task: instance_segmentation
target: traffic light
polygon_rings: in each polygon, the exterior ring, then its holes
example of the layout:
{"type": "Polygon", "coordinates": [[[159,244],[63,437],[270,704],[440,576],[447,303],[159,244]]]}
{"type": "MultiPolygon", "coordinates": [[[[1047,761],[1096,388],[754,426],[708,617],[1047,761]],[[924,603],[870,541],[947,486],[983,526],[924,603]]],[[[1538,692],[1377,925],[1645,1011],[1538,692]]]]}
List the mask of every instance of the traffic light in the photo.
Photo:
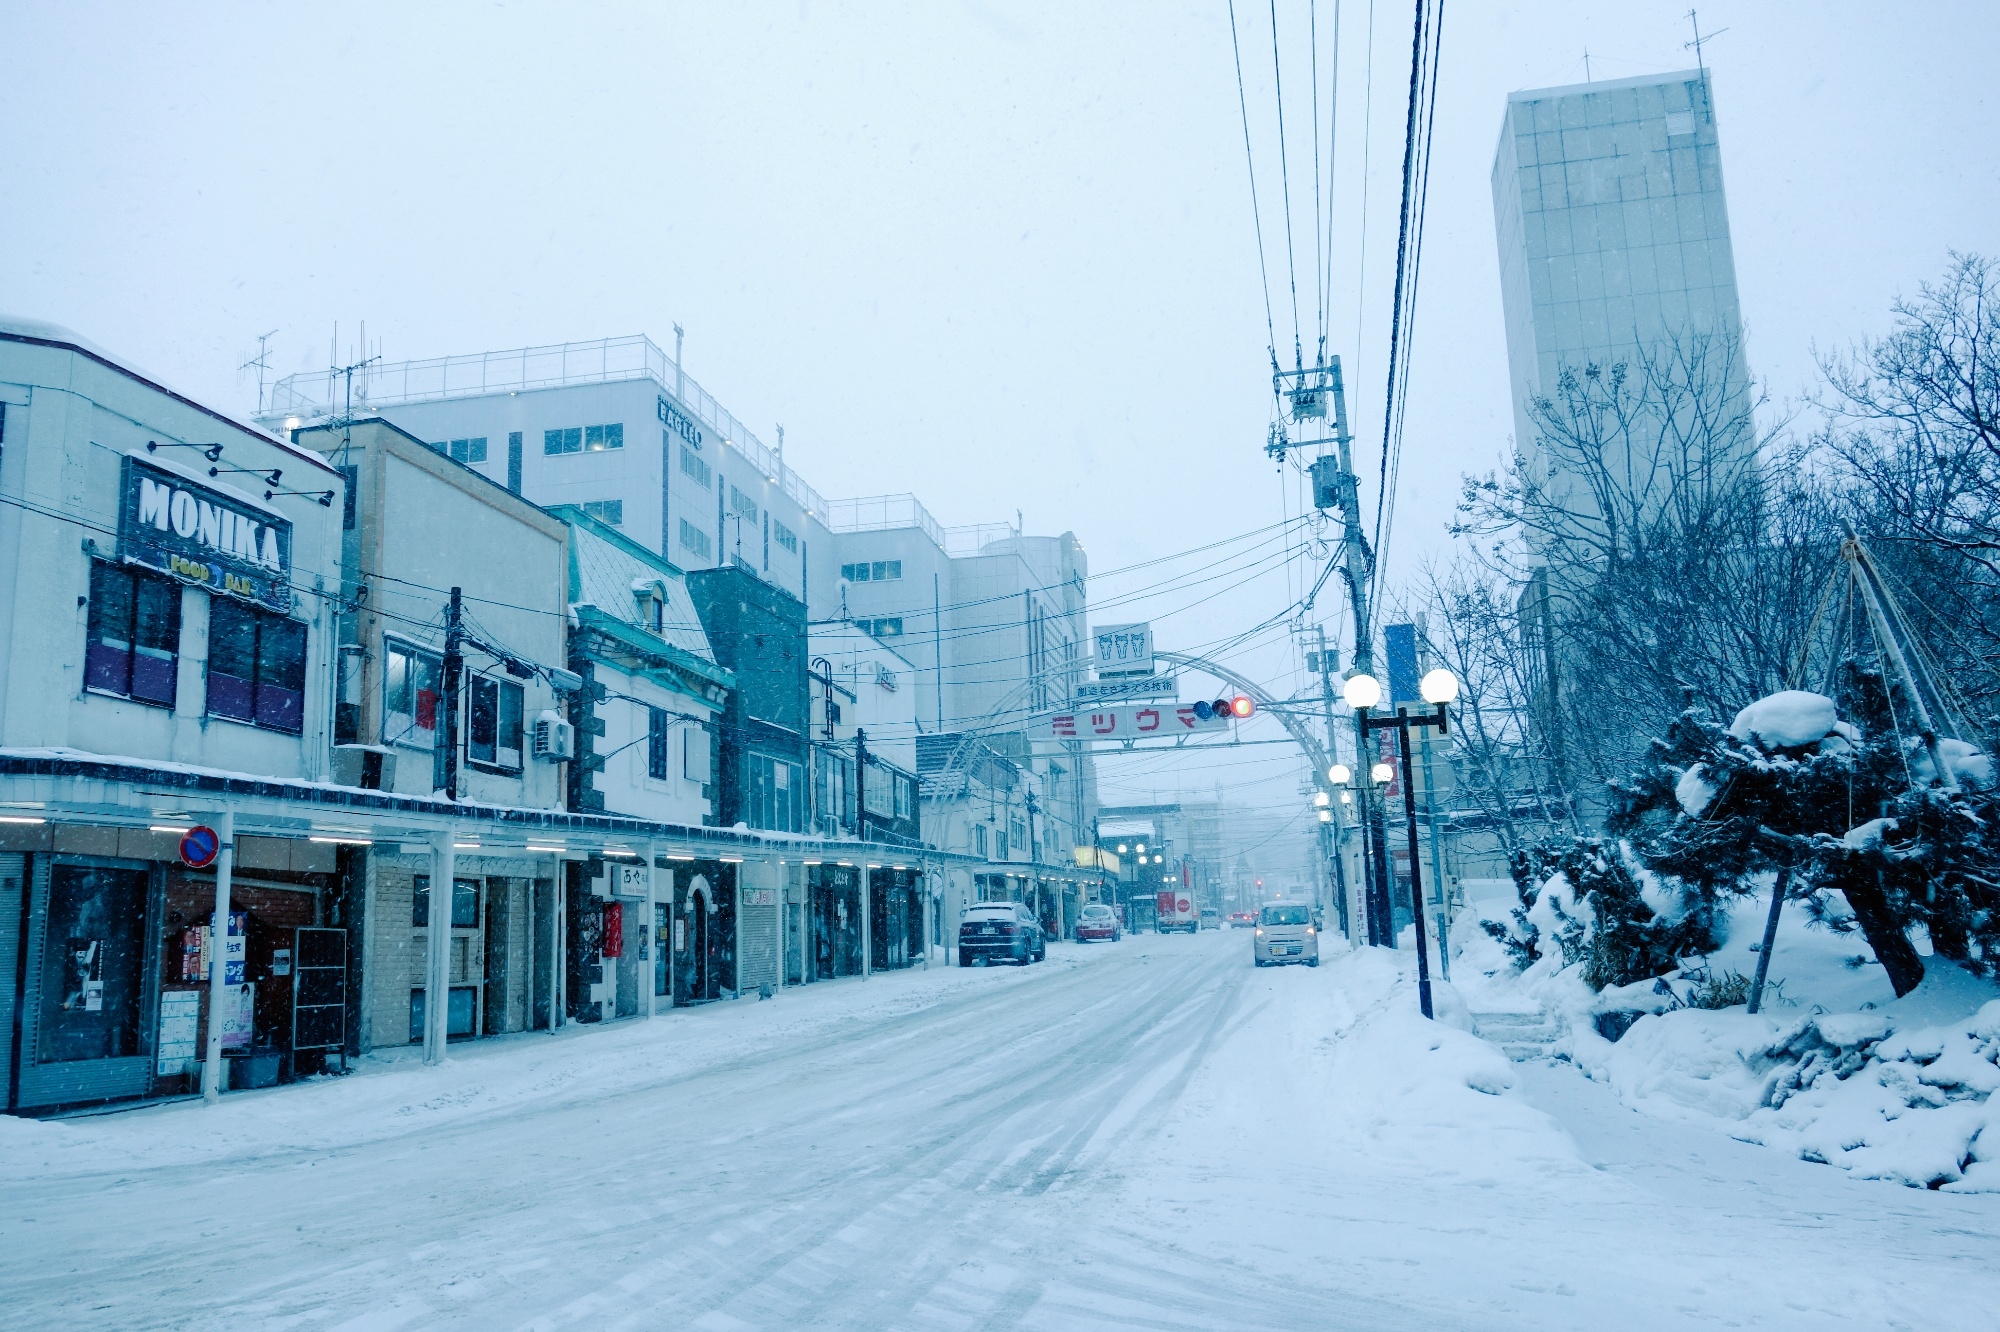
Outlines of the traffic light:
{"type": "Polygon", "coordinates": [[[1229,705],[1230,711],[1236,718],[1241,719],[1247,718],[1253,714],[1255,707],[1253,700],[1246,695],[1238,694],[1231,699],[1229,705]]]}
{"type": "Polygon", "coordinates": [[[1204,721],[1214,718],[1241,719],[1250,717],[1255,711],[1254,701],[1246,695],[1238,694],[1230,698],[1218,698],[1212,701],[1205,700],[1197,701],[1192,705],[1195,716],[1204,721]]]}

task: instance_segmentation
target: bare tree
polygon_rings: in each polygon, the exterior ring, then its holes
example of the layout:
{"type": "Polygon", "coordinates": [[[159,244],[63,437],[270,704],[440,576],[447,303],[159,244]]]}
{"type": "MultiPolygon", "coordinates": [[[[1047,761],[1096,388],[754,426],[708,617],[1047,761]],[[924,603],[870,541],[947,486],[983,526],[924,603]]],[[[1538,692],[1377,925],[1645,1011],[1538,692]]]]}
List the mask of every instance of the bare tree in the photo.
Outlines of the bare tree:
{"type": "Polygon", "coordinates": [[[1555,770],[1542,730],[1530,723],[1536,673],[1533,640],[1523,631],[1515,597],[1504,581],[1463,556],[1442,569],[1429,563],[1421,570],[1406,612],[1424,625],[1425,645],[1431,657],[1459,677],[1462,692],[1455,710],[1453,760],[1460,811],[1469,812],[1495,831],[1502,849],[1508,856],[1573,817],[1574,803],[1555,770]]]}
{"type": "Polygon", "coordinates": [[[1983,724],[2000,697],[2000,455],[2000,271],[1982,256],[1954,253],[1941,280],[1894,304],[1894,329],[1880,341],[1864,341],[1846,354],[1820,357],[1827,388],[1817,402],[1826,415],[1818,443],[1841,466],[1857,523],[1869,536],[1951,681],[1983,724]]]}
{"type": "Polygon", "coordinates": [[[1562,368],[1555,392],[1531,404],[1534,440],[1501,475],[1467,481],[1455,532],[1487,541],[1481,553],[1490,568],[1521,589],[1523,628],[1544,641],[1530,706],[1560,778],[1586,797],[1629,768],[1694,695],[1720,712],[1782,687],[1807,634],[1838,541],[1836,500],[1776,431],[1757,433],[1752,392],[1733,339],[1697,333],[1666,341],[1629,362],[1562,368]]]}

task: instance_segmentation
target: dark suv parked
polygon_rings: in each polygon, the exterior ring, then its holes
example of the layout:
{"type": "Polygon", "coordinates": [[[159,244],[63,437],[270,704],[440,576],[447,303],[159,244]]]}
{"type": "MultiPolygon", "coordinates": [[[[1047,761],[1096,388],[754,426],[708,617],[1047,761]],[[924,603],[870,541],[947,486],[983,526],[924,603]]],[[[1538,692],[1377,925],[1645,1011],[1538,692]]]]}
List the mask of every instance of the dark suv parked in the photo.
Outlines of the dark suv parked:
{"type": "Polygon", "coordinates": [[[1025,905],[1012,902],[985,902],[975,904],[966,911],[959,929],[960,965],[970,967],[977,961],[995,962],[1005,960],[1023,965],[1043,960],[1046,953],[1046,939],[1039,924],[1025,905]]]}

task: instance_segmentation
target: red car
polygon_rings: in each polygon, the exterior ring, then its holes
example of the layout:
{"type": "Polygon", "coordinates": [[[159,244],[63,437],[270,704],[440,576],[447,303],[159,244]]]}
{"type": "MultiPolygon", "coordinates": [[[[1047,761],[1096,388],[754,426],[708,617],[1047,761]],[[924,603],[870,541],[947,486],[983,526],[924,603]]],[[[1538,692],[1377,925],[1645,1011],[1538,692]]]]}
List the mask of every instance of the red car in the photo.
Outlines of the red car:
{"type": "Polygon", "coordinates": [[[1075,936],[1078,943],[1096,941],[1114,942],[1122,938],[1122,928],[1110,906],[1103,904],[1093,904],[1084,906],[1075,929],[1075,936]]]}
{"type": "Polygon", "coordinates": [[[1238,911],[1230,913],[1227,919],[1230,928],[1250,928],[1254,926],[1256,919],[1254,913],[1238,911]]]}

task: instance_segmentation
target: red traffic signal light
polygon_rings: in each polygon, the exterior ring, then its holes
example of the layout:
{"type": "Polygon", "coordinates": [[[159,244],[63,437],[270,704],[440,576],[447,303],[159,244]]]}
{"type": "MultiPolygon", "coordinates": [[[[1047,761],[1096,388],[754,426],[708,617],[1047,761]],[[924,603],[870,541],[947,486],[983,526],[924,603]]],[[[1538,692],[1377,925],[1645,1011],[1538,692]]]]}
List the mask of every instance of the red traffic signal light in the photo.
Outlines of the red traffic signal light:
{"type": "Polygon", "coordinates": [[[1253,714],[1255,707],[1253,700],[1246,695],[1238,694],[1229,701],[1229,712],[1238,719],[1247,718],[1253,714]]]}

